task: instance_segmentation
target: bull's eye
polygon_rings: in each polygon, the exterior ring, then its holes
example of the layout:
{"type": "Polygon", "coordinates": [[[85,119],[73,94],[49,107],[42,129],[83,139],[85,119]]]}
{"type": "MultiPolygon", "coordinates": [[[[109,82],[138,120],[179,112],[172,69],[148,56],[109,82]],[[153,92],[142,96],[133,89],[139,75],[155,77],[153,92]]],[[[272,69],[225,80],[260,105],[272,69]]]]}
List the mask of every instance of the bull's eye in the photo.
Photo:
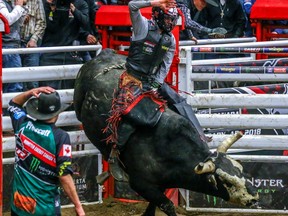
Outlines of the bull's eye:
{"type": "Polygon", "coordinates": [[[236,160],[236,162],[238,162],[242,167],[242,164],[240,160],[236,160]]]}
{"type": "Polygon", "coordinates": [[[243,172],[243,165],[242,167],[241,163],[238,163],[240,162],[233,159],[227,155],[226,156],[226,157],[229,161],[230,159],[230,161],[233,165],[234,167],[238,168],[241,173],[243,172]]]}

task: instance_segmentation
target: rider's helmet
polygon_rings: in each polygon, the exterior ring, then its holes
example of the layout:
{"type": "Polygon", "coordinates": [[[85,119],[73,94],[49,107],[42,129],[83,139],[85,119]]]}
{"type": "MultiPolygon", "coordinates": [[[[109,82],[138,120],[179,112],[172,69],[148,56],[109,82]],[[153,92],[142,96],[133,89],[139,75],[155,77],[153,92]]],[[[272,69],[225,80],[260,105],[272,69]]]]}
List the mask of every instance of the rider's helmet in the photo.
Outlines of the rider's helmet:
{"type": "Polygon", "coordinates": [[[173,30],[177,23],[178,15],[179,17],[178,12],[176,7],[170,8],[169,10],[165,11],[164,11],[159,7],[153,7],[152,10],[152,16],[153,18],[156,22],[160,29],[168,33],[169,32],[170,32],[173,30]]]}

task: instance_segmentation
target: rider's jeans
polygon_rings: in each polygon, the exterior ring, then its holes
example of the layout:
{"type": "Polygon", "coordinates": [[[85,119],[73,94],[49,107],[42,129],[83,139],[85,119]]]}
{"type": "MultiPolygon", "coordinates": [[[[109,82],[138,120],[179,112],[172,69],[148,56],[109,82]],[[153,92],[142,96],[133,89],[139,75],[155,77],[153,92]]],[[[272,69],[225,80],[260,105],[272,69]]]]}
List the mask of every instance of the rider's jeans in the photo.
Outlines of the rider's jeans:
{"type": "MultiPolygon", "coordinates": [[[[18,54],[4,54],[6,55],[2,55],[2,66],[3,68],[7,68],[22,67],[20,55],[18,54]]],[[[18,82],[16,83],[4,83],[3,86],[3,93],[14,92],[22,92],[23,90],[23,84],[22,82],[18,82]]],[[[4,44],[2,48],[5,49],[17,48],[19,47],[11,46],[4,46],[4,44]]]]}

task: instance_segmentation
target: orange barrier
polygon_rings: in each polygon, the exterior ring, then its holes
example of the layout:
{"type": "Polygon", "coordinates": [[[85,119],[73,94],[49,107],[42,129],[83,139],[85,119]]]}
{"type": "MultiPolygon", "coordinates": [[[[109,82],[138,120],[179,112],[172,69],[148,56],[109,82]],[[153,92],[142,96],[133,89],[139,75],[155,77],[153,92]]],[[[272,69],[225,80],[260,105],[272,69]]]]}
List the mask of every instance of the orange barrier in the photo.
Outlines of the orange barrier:
{"type": "MultiPolygon", "coordinates": [[[[166,194],[167,198],[171,200],[175,206],[178,206],[179,202],[179,195],[178,190],[177,188],[173,188],[171,189],[167,189],[165,192],[165,196],[166,194]]],[[[144,201],[138,200],[134,200],[121,198],[117,198],[117,200],[124,202],[131,203],[137,203],[142,202],[144,201]]]]}

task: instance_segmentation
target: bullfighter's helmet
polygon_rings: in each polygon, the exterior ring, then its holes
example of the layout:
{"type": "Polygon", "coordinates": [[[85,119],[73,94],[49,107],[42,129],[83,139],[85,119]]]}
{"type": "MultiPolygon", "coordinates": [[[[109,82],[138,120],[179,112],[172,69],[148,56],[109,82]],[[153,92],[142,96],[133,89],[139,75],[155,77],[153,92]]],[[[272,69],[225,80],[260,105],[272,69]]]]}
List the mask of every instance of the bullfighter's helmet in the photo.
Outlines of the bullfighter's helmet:
{"type": "Polygon", "coordinates": [[[152,10],[152,16],[153,18],[156,22],[160,29],[168,33],[172,31],[176,25],[179,16],[178,11],[176,7],[170,8],[169,10],[165,11],[164,11],[159,7],[153,7],[152,10]]]}

